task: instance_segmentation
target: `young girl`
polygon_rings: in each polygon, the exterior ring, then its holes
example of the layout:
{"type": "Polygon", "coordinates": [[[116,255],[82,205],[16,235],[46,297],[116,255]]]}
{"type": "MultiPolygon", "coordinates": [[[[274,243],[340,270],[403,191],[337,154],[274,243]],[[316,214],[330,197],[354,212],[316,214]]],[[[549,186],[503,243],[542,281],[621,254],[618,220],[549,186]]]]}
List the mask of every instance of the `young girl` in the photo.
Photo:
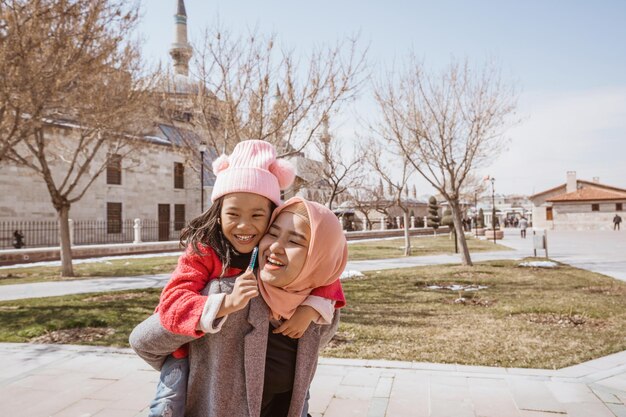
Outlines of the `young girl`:
{"type": "MultiPolygon", "coordinates": [[[[236,302],[255,296],[255,285],[249,281],[232,294],[214,294],[207,296],[200,293],[209,281],[217,278],[236,275],[246,268],[250,260],[250,253],[264,235],[273,209],[281,204],[280,190],[288,187],[294,179],[293,170],[289,164],[276,158],[275,148],[265,141],[251,140],[239,143],[229,157],[222,156],[213,163],[216,180],[211,198],[214,203],[209,210],[191,222],[181,235],[181,243],[186,245],[185,253],[181,256],[171,279],[162,292],[156,311],[161,325],[171,333],[198,338],[208,332],[218,332],[226,317],[216,321],[210,318],[220,309],[227,313],[236,302]]],[[[188,366],[187,347],[183,346],[175,351],[162,362],[161,375],[156,397],[151,406],[151,416],[171,415],[182,416],[184,412],[188,366]]],[[[312,322],[331,323],[334,307],[341,308],[345,302],[339,281],[327,287],[316,289],[277,330],[284,335],[300,337],[312,322]]],[[[131,346],[142,346],[143,351],[155,343],[152,333],[139,333],[134,331],[130,338],[131,346]]]]}
{"type": "MultiPolygon", "coordinates": [[[[290,317],[315,287],[326,285],[336,280],[344,269],[347,259],[347,244],[339,223],[332,211],[321,205],[293,197],[275,211],[268,231],[259,244],[258,281],[246,273],[236,278],[225,278],[211,281],[207,290],[211,296],[223,293],[234,294],[250,282],[257,283],[260,297],[252,297],[236,303],[233,308],[220,307],[205,317],[213,322],[225,313],[229,313],[227,322],[222,323],[220,332],[190,342],[190,362],[189,387],[185,412],[186,417],[301,417],[307,391],[315,371],[319,350],[332,336],[338,322],[338,311],[331,326],[311,324],[300,339],[291,339],[275,331],[281,320],[290,317]]],[[[154,351],[167,352],[168,347],[190,341],[191,337],[178,335],[168,332],[159,325],[157,317],[152,316],[139,326],[137,332],[152,332],[156,346],[150,346],[150,352],[143,351],[141,346],[134,346],[138,354],[154,367],[158,367],[163,360],[154,351]]]]}

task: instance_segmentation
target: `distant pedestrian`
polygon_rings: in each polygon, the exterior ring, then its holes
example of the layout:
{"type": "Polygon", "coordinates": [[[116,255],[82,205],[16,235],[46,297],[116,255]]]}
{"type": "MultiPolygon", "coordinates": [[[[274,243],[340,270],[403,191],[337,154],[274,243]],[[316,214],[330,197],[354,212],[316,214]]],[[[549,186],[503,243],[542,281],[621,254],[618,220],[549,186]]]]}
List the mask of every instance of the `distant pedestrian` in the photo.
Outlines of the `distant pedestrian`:
{"type": "Polygon", "coordinates": [[[614,230],[620,230],[620,225],[622,221],[622,218],[617,214],[616,213],[614,219],[613,217],[614,230]]]}
{"type": "Polygon", "coordinates": [[[24,236],[20,231],[16,230],[13,233],[13,244],[14,248],[19,249],[20,249],[25,246],[24,240],[24,236]]]}
{"type": "Polygon", "coordinates": [[[519,223],[521,238],[526,238],[526,230],[528,226],[528,221],[525,217],[521,217],[519,223]]]}

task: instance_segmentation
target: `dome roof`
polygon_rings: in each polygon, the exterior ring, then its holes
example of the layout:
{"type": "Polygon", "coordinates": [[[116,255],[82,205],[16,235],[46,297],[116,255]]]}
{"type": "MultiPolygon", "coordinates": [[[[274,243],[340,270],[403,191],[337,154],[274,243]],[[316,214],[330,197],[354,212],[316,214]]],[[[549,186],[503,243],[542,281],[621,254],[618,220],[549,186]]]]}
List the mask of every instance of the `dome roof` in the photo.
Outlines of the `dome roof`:
{"type": "Polygon", "coordinates": [[[208,90],[204,88],[200,81],[195,81],[189,77],[182,74],[174,73],[176,74],[169,74],[163,77],[157,84],[156,91],[172,94],[199,94],[204,90],[208,94],[208,90]]]}
{"type": "Polygon", "coordinates": [[[170,83],[168,92],[182,94],[198,94],[201,89],[201,83],[193,81],[187,76],[180,74],[174,74],[170,83]]]}

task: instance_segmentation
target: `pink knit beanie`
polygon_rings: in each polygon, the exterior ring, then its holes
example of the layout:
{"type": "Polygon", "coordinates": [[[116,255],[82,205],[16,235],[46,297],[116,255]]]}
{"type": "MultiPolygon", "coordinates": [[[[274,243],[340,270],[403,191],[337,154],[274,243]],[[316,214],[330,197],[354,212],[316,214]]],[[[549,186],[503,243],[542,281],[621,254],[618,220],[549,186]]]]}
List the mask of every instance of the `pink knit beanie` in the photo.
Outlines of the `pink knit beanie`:
{"type": "Polygon", "coordinates": [[[273,145],[265,141],[259,140],[247,140],[238,143],[230,156],[222,155],[213,162],[213,168],[216,178],[211,197],[212,202],[224,195],[237,192],[247,192],[256,194],[266,197],[278,206],[282,204],[280,197],[280,191],[286,189],[293,183],[295,176],[294,168],[289,162],[276,159],[276,151],[273,145]]]}

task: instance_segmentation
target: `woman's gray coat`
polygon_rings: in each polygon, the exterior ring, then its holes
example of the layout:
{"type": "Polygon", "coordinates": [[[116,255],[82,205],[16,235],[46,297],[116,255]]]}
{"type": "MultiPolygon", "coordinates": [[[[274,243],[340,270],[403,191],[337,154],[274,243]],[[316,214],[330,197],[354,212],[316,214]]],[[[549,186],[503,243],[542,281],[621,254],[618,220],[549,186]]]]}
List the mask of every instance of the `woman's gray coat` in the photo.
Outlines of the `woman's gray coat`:
{"type": "MultiPolygon", "coordinates": [[[[153,315],[138,326],[130,336],[131,345],[138,355],[156,369],[160,368],[166,356],[182,344],[190,342],[190,373],[188,383],[186,417],[256,417],[260,416],[270,312],[262,297],[258,296],[250,300],[247,307],[230,315],[218,333],[206,335],[198,339],[173,334],[164,329],[160,324],[158,316],[153,315]]],[[[306,394],[315,373],[319,351],[332,337],[338,326],[340,312],[336,311],[332,325],[320,325],[312,323],[298,342],[295,377],[288,417],[300,417],[306,394]]],[[[234,277],[211,281],[208,293],[231,292],[234,284],[234,277]]]]}

